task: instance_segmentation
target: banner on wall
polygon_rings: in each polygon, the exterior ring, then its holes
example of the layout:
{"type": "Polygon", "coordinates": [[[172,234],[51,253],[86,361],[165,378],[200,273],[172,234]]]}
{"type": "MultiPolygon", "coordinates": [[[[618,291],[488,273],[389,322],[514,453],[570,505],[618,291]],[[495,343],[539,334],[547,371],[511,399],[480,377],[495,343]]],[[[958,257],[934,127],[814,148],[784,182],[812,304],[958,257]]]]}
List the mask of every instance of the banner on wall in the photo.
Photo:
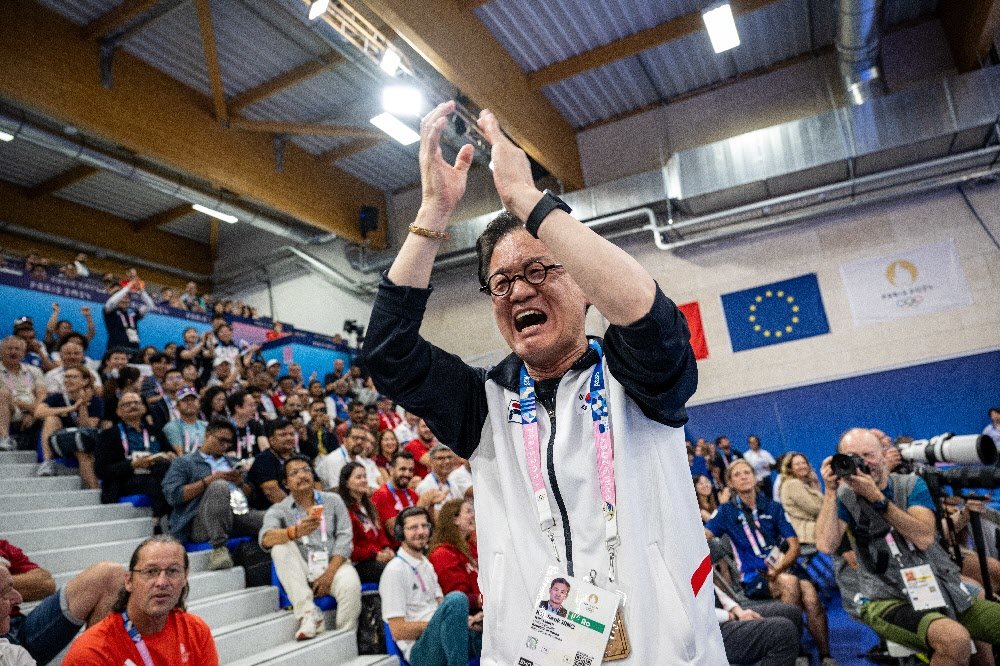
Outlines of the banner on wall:
{"type": "Polygon", "coordinates": [[[735,352],[797,340],[823,334],[829,333],[829,326],[815,272],[798,277],[722,295],[721,299],[734,353],[735,352]]]}
{"type": "Polygon", "coordinates": [[[885,256],[864,259],[841,265],[840,271],[847,293],[855,326],[862,326],[931,313],[947,309],[972,304],[972,299],[960,263],[953,239],[885,256]]]}
{"type": "Polygon", "coordinates": [[[701,317],[699,303],[695,301],[678,306],[687,321],[690,332],[690,341],[696,360],[701,360],[707,358],[709,354],[701,317]]]}

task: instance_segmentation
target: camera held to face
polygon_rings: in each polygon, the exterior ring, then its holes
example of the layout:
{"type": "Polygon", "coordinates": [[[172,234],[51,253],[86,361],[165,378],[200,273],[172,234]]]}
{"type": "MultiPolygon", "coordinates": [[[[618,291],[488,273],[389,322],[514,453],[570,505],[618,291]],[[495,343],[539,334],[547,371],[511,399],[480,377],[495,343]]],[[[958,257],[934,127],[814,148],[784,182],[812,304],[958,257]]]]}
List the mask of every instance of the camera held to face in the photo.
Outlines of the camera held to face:
{"type": "Polygon", "coordinates": [[[850,477],[858,471],[867,474],[871,474],[871,470],[861,457],[855,454],[846,454],[838,453],[833,456],[830,462],[831,469],[837,477],[842,478],[850,477]]]}

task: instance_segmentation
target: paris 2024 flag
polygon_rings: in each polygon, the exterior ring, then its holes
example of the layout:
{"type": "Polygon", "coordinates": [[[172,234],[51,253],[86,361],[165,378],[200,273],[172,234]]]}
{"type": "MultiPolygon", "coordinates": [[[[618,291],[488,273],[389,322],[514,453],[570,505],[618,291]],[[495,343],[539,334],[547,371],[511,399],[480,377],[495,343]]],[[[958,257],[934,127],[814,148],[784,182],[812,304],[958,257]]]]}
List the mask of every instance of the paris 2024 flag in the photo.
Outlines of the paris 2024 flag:
{"type": "Polygon", "coordinates": [[[800,277],[721,295],[721,299],[732,345],[735,352],[792,341],[829,333],[829,326],[815,272],[800,277]]]}

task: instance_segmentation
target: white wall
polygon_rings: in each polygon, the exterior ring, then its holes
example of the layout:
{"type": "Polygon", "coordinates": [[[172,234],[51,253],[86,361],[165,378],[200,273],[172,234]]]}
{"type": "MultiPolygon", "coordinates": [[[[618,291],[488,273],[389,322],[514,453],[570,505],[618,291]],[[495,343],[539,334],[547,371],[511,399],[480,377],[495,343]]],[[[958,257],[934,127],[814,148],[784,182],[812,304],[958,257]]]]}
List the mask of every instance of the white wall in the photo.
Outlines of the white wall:
{"type": "Polygon", "coordinates": [[[346,319],[354,319],[366,327],[371,313],[371,304],[340,289],[311,274],[272,284],[275,312],[271,311],[266,285],[239,297],[246,303],[257,308],[259,312],[304,330],[330,335],[342,332],[343,324],[346,319]]]}
{"type": "MultiPolygon", "coordinates": [[[[656,250],[647,234],[628,237],[622,245],[645,266],[670,297],[679,303],[698,300],[711,357],[699,363],[700,385],[692,404],[913,364],[1000,347],[1000,253],[954,189],[876,207],[861,208],[761,235],[675,253],[656,250]],[[855,329],[838,268],[848,261],[915,247],[950,238],[954,238],[974,304],[928,316],[855,329]],[[738,353],[732,353],[719,295],[808,273],[817,272],[831,330],[830,334],[738,353]]],[[[475,267],[467,266],[434,275],[435,287],[422,333],[433,342],[470,360],[505,348],[493,322],[488,301],[476,291],[475,267]]],[[[994,184],[967,190],[972,201],[996,237],[1000,239],[1000,185],[994,184]]]]}

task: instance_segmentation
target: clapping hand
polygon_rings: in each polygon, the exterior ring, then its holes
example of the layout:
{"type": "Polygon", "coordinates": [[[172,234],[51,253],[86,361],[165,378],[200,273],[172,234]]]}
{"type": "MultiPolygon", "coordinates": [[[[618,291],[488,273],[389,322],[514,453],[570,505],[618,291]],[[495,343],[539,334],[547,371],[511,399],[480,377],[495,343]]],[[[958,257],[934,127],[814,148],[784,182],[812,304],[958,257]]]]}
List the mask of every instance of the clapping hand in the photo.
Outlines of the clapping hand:
{"type": "Polygon", "coordinates": [[[455,101],[449,101],[440,104],[422,119],[420,127],[421,141],[419,155],[422,189],[422,208],[428,208],[431,213],[426,223],[439,222],[442,228],[432,230],[441,232],[455,207],[465,192],[468,172],[472,162],[474,150],[471,144],[464,145],[460,150],[453,165],[449,164],[443,157],[440,141],[442,133],[448,122],[448,117],[455,109],[455,101]]]}
{"type": "Polygon", "coordinates": [[[478,125],[483,134],[492,147],[491,154],[494,183],[505,209],[521,220],[525,220],[542,195],[535,186],[532,176],[530,163],[525,152],[514,144],[500,129],[498,120],[490,110],[484,109],[479,116],[478,125]]]}

